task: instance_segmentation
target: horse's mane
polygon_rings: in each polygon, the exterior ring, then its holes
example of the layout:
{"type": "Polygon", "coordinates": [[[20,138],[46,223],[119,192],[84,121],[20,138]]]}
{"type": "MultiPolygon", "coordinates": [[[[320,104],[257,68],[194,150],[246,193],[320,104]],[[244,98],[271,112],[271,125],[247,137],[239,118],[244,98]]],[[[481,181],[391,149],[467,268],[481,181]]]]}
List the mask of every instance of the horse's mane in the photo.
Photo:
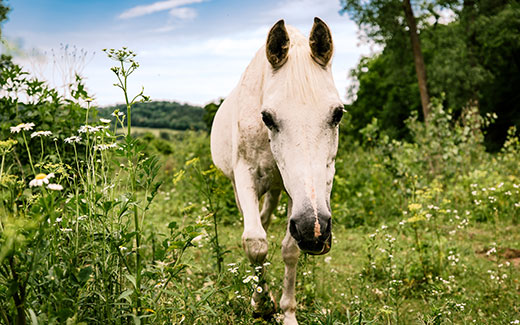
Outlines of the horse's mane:
{"type": "MultiPolygon", "coordinates": [[[[288,60],[275,74],[281,74],[280,82],[277,91],[293,99],[308,104],[316,103],[323,98],[323,89],[329,87],[335,88],[330,70],[330,65],[324,68],[317,64],[312,58],[310,52],[309,40],[293,26],[286,25],[290,40],[290,46],[288,60]]],[[[250,89],[258,89],[262,92],[266,77],[272,68],[266,59],[265,45],[260,48],[242,76],[240,83],[250,89]]]]}

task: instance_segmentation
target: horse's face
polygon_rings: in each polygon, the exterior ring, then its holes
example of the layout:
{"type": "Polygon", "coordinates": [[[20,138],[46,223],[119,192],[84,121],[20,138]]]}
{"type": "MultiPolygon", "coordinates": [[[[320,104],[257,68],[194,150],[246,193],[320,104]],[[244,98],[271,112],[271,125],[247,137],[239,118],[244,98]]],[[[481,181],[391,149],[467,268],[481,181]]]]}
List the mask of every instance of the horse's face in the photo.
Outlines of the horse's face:
{"type": "Polygon", "coordinates": [[[329,29],[322,21],[316,18],[308,43],[302,46],[301,39],[294,40],[295,44],[290,45],[289,36],[282,20],[274,25],[269,34],[266,49],[268,59],[273,69],[266,81],[262,113],[262,119],[268,130],[271,150],[282,177],[284,185],[292,201],[292,210],[289,220],[289,231],[302,250],[312,254],[325,254],[331,249],[331,221],[330,194],[335,170],[334,166],[338,143],[338,126],[343,114],[343,107],[333,81],[330,69],[330,61],[332,54],[332,42],[329,29]]]}

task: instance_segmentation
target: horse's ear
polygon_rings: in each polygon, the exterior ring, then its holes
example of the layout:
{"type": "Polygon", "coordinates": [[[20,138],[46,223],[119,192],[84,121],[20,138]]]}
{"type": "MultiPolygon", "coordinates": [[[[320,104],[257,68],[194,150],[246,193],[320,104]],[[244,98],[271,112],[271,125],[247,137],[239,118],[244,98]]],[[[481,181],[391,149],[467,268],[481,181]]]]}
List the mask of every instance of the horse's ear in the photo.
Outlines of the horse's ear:
{"type": "Polygon", "coordinates": [[[314,60],[319,64],[324,67],[329,63],[332,57],[333,53],[333,46],[332,37],[329,29],[327,25],[319,18],[315,16],[314,22],[309,38],[309,43],[311,51],[311,55],[314,60]]]}
{"type": "Polygon", "coordinates": [[[271,29],[268,35],[266,46],[266,55],[268,60],[275,70],[280,67],[287,61],[290,42],[289,36],[285,27],[284,20],[279,20],[271,29]]]}

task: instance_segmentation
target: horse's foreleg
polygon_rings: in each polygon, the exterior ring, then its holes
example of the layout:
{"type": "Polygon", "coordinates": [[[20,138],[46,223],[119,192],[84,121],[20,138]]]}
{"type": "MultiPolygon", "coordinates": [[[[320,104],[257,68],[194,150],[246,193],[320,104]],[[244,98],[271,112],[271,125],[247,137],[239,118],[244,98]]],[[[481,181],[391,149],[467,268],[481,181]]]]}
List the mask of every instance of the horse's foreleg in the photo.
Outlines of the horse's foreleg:
{"type": "Polygon", "coordinates": [[[262,214],[259,213],[258,206],[258,193],[256,184],[247,167],[243,165],[243,168],[236,168],[234,181],[235,195],[239,207],[244,218],[244,231],[242,237],[242,244],[249,261],[256,266],[255,271],[261,280],[256,288],[251,301],[255,315],[263,317],[271,315],[274,311],[274,304],[270,302],[272,298],[267,289],[268,289],[263,276],[263,264],[267,255],[268,247],[266,233],[262,224],[266,214],[271,214],[275,207],[279,197],[280,191],[266,195],[263,207],[262,214]]]}
{"type": "Polygon", "coordinates": [[[292,325],[297,324],[295,313],[296,309],[295,288],[296,271],[297,263],[300,253],[299,247],[287,228],[286,235],[282,243],[282,255],[285,266],[285,272],[283,284],[283,292],[280,305],[284,314],[284,325],[292,325]]]}
{"type": "Polygon", "coordinates": [[[265,231],[268,229],[271,219],[272,214],[277,205],[279,201],[281,190],[279,189],[271,189],[265,194],[261,212],[260,213],[262,225],[265,231]]]}
{"type": "Polygon", "coordinates": [[[244,219],[244,231],[242,237],[242,242],[246,255],[251,263],[255,265],[261,265],[265,260],[267,253],[268,246],[267,242],[266,233],[262,225],[261,219],[258,207],[259,204],[257,187],[247,165],[238,165],[234,172],[235,195],[244,219]]]}
{"type": "MultiPolygon", "coordinates": [[[[283,285],[283,292],[280,305],[284,314],[284,325],[293,325],[298,324],[295,316],[296,306],[295,291],[296,269],[300,251],[295,240],[290,233],[288,226],[287,228],[286,234],[282,244],[282,257],[285,264],[285,271],[283,285]]],[[[289,197],[288,208],[288,220],[292,212],[292,201],[289,197]]]]}

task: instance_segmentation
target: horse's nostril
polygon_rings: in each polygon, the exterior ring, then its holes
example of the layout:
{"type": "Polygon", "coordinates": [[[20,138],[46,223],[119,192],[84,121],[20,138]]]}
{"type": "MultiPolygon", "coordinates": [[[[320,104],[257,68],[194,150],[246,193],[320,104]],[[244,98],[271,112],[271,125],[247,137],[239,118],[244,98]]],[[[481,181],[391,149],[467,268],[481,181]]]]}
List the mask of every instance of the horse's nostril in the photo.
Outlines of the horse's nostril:
{"type": "Polygon", "coordinates": [[[298,241],[300,240],[300,235],[297,228],[295,220],[292,220],[292,218],[289,222],[289,230],[294,239],[298,241]]]}
{"type": "Polygon", "coordinates": [[[331,220],[333,219],[329,218],[327,221],[326,233],[330,234],[331,232],[331,220]]]}

